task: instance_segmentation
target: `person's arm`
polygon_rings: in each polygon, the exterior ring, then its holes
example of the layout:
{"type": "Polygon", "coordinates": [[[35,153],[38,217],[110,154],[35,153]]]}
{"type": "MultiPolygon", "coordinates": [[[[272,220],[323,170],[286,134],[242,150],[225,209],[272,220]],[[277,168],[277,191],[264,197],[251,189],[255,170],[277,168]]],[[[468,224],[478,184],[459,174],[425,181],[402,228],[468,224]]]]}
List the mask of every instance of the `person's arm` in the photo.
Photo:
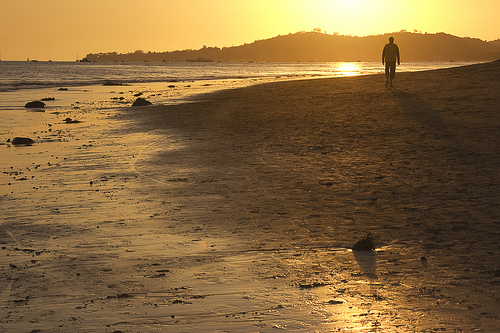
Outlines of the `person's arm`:
{"type": "Polygon", "coordinates": [[[386,46],[384,46],[382,54],[382,63],[384,66],[385,54],[386,50],[386,46]]]}
{"type": "Polygon", "coordinates": [[[400,56],[399,47],[397,47],[397,64],[400,65],[400,56]]]}

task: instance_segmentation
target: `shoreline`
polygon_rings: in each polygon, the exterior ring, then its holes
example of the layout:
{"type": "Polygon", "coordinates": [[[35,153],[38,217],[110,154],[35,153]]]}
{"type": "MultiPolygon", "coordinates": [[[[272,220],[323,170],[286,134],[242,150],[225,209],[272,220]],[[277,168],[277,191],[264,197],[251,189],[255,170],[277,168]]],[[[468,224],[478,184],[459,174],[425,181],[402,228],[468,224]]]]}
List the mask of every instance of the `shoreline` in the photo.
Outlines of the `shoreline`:
{"type": "MultiPolygon", "coordinates": [[[[322,63],[244,63],[222,62],[193,65],[189,63],[163,63],[147,65],[139,63],[102,63],[82,64],[70,62],[39,63],[11,62],[1,63],[4,76],[0,76],[0,93],[8,93],[25,90],[34,91],[41,89],[56,89],[62,87],[74,90],[91,86],[100,86],[107,82],[117,83],[126,86],[155,85],[172,85],[194,82],[200,82],[262,79],[267,80],[284,78],[295,79],[300,79],[319,76],[324,78],[351,75],[358,75],[382,73],[383,69],[379,62],[350,62],[339,61],[322,63]],[[65,76],[60,78],[61,71],[70,71],[74,77],[74,81],[65,76]],[[19,67],[9,68],[13,63],[19,65],[26,64],[28,68],[19,67]],[[39,75],[32,72],[34,68],[38,68],[39,75]],[[140,71],[142,75],[136,76],[136,71],[140,71]],[[19,76],[24,80],[15,80],[19,76]]],[[[428,70],[439,68],[447,68],[482,63],[482,61],[456,62],[428,61],[430,62],[408,62],[399,67],[400,72],[428,70]]]]}
{"type": "MultiPolygon", "coordinates": [[[[95,125],[82,123],[81,133],[103,129],[92,143],[82,140],[68,152],[75,158],[28,172],[23,176],[36,178],[16,184],[15,194],[1,196],[0,203],[7,208],[0,233],[2,245],[2,278],[9,283],[2,291],[2,326],[9,331],[44,330],[57,331],[211,331],[225,329],[239,331],[355,331],[360,329],[408,332],[438,329],[490,331],[498,326],[498,239],[498,168],[500,164],[498,137],[498,62],[427,72],[397,73],[394,90],[383,88],[383,75],[277,82],[201,95],[192,103],[119,110],[115,117],[95,125]],[[355,254],[348,248],[369,232],[376,236],[377,253],[355,254]],[[30,194],[31,184],[40,189],[30,194]]],[[[24,147],[32,155],[35,147],[24,147]]]]}

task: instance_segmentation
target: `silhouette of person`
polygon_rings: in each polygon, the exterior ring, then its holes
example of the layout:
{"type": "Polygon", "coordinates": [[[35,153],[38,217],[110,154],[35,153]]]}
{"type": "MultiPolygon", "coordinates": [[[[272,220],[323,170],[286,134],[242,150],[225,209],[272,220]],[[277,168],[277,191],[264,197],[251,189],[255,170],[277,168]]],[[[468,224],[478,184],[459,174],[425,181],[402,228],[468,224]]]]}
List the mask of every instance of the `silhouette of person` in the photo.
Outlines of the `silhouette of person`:
{"type": "Polygon", "coordinates": [[[398,65],[400,65],[400,55],[398,46],[394,42],[394,37],[389,37],[389,43],[385,45],[383,50],[382,57],[382,64],[386,63],[385,64],[386,86],[390,84],[392,88],[392,82],[395,76],[396,66],[396,60],[398,65]]]}

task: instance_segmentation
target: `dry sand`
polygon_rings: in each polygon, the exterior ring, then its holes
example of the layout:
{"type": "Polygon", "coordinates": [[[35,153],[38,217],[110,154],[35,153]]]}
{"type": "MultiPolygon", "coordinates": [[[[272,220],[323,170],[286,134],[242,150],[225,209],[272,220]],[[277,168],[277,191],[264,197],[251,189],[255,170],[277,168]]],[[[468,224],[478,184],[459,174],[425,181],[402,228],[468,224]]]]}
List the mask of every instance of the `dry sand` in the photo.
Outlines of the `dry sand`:
{"type": "Polygon", "coordinates": [[[19,158],[11,170],[2,174],[12,180],[0,198],[3,216],[0,229],[1,331],[12,332],[495,332],[499,328],[500,250],[500,177],[500,62],[450,69],[397,75],[394,89],[385,88],[383,75],[279,82],[203,95],[189,104],[124,109],[110,119],[103,117],[72,125],[63,142],[47,142],[5,149],[19,158]],[[353,252],[349,248],[370,231],[376,240],[377,252],[353,252]]]}

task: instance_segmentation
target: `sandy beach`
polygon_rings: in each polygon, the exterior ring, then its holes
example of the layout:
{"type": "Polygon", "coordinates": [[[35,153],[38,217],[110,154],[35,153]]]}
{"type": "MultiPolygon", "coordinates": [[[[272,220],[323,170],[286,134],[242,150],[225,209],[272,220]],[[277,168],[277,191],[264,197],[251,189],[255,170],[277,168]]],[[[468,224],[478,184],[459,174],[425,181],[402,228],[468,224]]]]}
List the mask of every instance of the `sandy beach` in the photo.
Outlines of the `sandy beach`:
{"type": "Polygon", "coordinates": [[[397,73],[393,88],[386,88],[384,75],[282,81],[200,95],[188,103],[108,110],[80,115],[81,123],[63,124],[64,114],[59,115],[58,122],[39,130],[43,137],[30,147],[1,144],[2,155],[17,159],[2,174],[0,242],[0,332],[476,332],[496,332],[499,326],[500,255],[500,114],[500,61],[463,67],[415,73],[397,73]],[[351,251],[352,245],[371,232],[377,251],[351,251]]]}

